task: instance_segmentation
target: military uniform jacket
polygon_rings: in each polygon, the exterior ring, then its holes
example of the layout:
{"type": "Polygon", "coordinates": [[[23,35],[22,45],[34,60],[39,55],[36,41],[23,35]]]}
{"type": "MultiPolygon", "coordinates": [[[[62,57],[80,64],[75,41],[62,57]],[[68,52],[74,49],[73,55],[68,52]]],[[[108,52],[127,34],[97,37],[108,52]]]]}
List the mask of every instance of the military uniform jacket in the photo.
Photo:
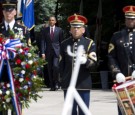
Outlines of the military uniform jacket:
{"type": "MultiPolygon", "coordinates": [[[[12,30],[15,32],[13,33],[17,33],[21,30],[22,31],[25,38],[23,39],[26,39],[26,43],[29,37],[29,32],[27,31],[25,27],[20,25],[15,22],[15,23],[12,30]]],[[[9,81],[7,69],[6,64],[5,64],[0,78],[0,82],[3,81],[4,82],[8,82],[9,81]]],[[[6,29],[4,22],[0,24],[0,34],[2,34],[6,37],[9,37],[9,33],[6,29]]],[[[11,66],[13,66],[12,64],[11,66]]]]}
{"type": "Polygon", "coordinates": [[[131,32],[126,28],[114,34],[110,42],[109,47],[108,53],[109,65],[115,79],[115,75],[120,72],[124,74],[126,77],[131,75],[131,74],[135,68],[135,39],[135,32],[133,31],[131,32]]]}
{"type": "Polygon", "coordinates": [[[83,45],[84,47],[85,52],[87,55],[87,60],[86,64],[82,64],[80,67],[80,68],[77,81],[76,88],[79,90],[87,90],[91,89],[92,84],[91,80],[90,69],[92,66],[95,66],[95,63],[97,59],[96,55],[95,51],[96,53],[95,42],[94,44],[93,40],[86,38],[82,37],[76,41],[71,37],[62,42],[61,47],[61,54],[60,52],[61,56],[60,67],[60,72],[62,80],[62,87],[63,89],[67,89],[69,85],[71,77],[71,76],[74,66],[76,59],[76,57],[72,57],[67,54],[67,46],[70,45],[71,47],[71,51],[74,53],[76,53],[78,46],[83,45]]]}
{"type": "MultiPolygon", "coordinates": [[[[30,35],[28,31],[28,29],[27,31],[25,27],[18,24],[17,23],[16,21],[15,23],[12,30],[15,32],[13,33],[18,33],[20,29],[22,30],[24,37],[25,40],[26,38],[26,41],[29,39],[30,35]]],[[[0,34],[2,34],[6,37],[10,36],[9,35],[8,31],[6,29],[4,22],[0,24],[0,34]]]]}

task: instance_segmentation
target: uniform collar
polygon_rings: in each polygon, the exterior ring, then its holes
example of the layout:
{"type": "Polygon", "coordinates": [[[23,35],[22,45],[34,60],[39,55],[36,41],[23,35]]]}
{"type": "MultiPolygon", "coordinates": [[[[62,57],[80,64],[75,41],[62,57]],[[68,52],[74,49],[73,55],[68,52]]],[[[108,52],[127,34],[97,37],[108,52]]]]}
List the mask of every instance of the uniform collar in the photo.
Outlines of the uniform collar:
{"type": "Polygon", "coordinates": [[[81,40],[79,39],[74,39],[73,37],[73,42],[79,42],[81,40]]]}
{"type": "Polygon", "coordinates": [[[5,21],[4,21],[6,29],[7,31],[7,26],[9,25],[11,30],[12,30],[15,23],[15,20],[14,20],[9,23],[5,21]]]}
{"type": "Polygon", "coordinates": [[[135,28],[131,29],[127,28],[127,32],[130,33],[131,32],[135,32],[135,28]]]}
{"type": "Polygon", "coordinates": [[[83,40],[83,35],[81,38],[75,39],[72,37],[73,42],[80,42],[81,40],[82,38],[83,40]]]}

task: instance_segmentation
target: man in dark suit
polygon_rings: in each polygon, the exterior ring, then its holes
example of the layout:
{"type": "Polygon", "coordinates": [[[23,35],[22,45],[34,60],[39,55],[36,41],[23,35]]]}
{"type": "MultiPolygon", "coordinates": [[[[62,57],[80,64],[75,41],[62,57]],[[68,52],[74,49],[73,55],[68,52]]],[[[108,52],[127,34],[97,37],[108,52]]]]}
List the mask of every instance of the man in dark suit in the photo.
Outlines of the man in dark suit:
{"type": "Polygon", "coordinates": [[[46,59],[48,63],[48,65],[47,65],[50,83],[50,87],[51,87],[50,91],[54,91],[59,87],[56,87],[57,83],[58,83],[59,69],[59,61],[60,49],[60,45],[63,38],[63,32],[61,28],[55,26],[56,22],[56,18],[53,16],[52,15],[49,19],[49,27],[43,28],[41,34],[42,32],[41,48],[42,58],[46,59]]]}
{"type": "MultiPolygon", "coordinates": [[[[16,33],[21,32],[25,37],[26,40],[30,39],[29,38],[29,33],[26,29],[26,28],[20,25],[19,26],[15,20],[16,10],[16,5],[17,1],[15,0],[7,0],[9,1],[3,0],[2,2],[2,6],[4,18],[3,22],[0,25],[0,35],[3,35],[8,38],[10,35],[9,30],[13,30],[15,34],[16,33]]],[[[0,78],[0,82],[10,82],[9,77],[7,70],[7,65],[5,61],[4,65],[0,78]]],[[[0,115],[6,115],[9,113],[6,111],[2,111],[1,110],[0,115]]]]}

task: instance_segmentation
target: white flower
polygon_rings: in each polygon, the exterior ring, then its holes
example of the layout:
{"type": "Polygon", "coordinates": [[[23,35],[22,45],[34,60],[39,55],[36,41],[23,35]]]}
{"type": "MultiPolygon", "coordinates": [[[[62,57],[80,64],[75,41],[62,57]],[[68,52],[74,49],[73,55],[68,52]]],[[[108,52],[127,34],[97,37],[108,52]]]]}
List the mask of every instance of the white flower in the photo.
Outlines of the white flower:
{"type": "Polygon", "coordinates": [[[30,60],[29,59],[28,64],[32,65],[34,63],[32,62],[34,61],[30,60]]]}
{"type": "Polygon", "coordinates": [[[20,83],[21,82],[25,80],[22,78],[19,79],[20,83]]]}
{"type": "Polygon", "coordinates": [[[6,105],[4,103],[3,107],[6,109],[6,105]]]}
{"type": "Polygon", "coordinates": [[[17,27],[14,28],[17,29],[17,27]]]}
{"type": "Polygon", "coordinates": [[[21,89],[22,89],[22,87],[18,88],[21,89]]]}
{"type": "Polygon", "coordinates": [[[6,101],[8,104],[10,102],[11,98],[7,98],[6,101]]]}
{"type": "Polygon", "coordinates": [[[25,36],[21,35],[18,37],[22,40],[24,37],[25,36]]]}
{"type": "Polygon", "coordinates": [[[30,53],[27,54],[29,58],[30,57],[33,55],[30,53]]]}
{"type": "Polygon", "coordinates": [[[22,31],[22,28],[18,28],[19,31],[22,31]]]}
{"type": "Polygon", "coordinates": [[[24,74],[25,74],[25,70],[22,70],[21,73],[24,74]]]}
{"type": "Polygon", "coordinates": [[[15,34],[15,38],[19,38],[19,35],[17,34],[15,34]]]}
{"type": "Polygon", "coordinates": [[[22,53],[24,51],[21,49],[19,49],[19,52],[22,53]]]}
{"type": "Polygon", "coordinates": [[[0,94],[1,96],[2,92],[0,89],[0,94]]]}
{"type": "Polygon", "coordinates": [[[22,67],[23,66],[27,63],[23,61],[24,62],[21,62],[22,67]]]}
{"type": "Polygon", "coordinates": [[[34,75],[33,78],[36,79],[38,77],[34,75]]]}
{"type": "Polygon", "coordinates": [[[10,84],[8,82],[7,85],[8,89],[10,86],[10,84]]]}
{"type": "Polygon", "coordinates": [[[28,86],[26,85],[25,84],[24,89],[28,89],[28,86]]]}
{"type": "Polygon", "coordinates": [[[10,93],[10,91],[6,91],[6,94],[9,95],[10,93]]]}

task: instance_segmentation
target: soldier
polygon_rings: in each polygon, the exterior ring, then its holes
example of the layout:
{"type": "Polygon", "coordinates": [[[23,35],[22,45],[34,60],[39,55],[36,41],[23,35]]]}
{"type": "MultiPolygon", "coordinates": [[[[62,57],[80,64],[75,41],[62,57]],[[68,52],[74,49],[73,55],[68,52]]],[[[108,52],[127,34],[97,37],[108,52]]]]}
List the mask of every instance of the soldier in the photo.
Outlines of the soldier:
{"type": "MultiPolygon", "coordinates": [[[[3,22],[0,25],[0,34],[4,35],[5,37],[9,37],[10,33],[9,35],[9,30],[13,30],[15,32],[13,33],[18,33],[21,29],[21,31],[27,41],[29,38],[29,33],[24,26],[22,26],[16,23],[18,22],[15,21],[16,11],[17,13],[16,8],[17,0],[3,0],[2,3],[2,7],[4,18],[3,22]]],[[[9,82],[9,78],[8,75],[9,77],[7,70],[6,64],[5,62],[4,67],[0,78],[0,82],[9,82]]],[[[6,115],[9,113],[6,111],[2,111],[1,113],[0,111],[0,115],[6,115]]]]}
{"type": "MultiPolygon", "coordinates": [[[[80,45],[83,45],[84,47],[85,52],[84,55],[86,55],[87,59],[87,61],[86,63],[81,65],[79,72],[76,88],[79,94],[88,108],[89,108],[90,95],[90,91],[92,84],[90,72],[90,68],[91,68],[96,65],[95,64],[97,60],[96,53],[96,49],[95,44],[92,39],[83,37],[83,35],[85,31],[85,24],[87,23],[87,19],[83,16],[75,14],[69,17],[68,16],[68,21],[70,24],[71,28],[70,29],[71,35],[72,36],[62,42],[61,47],[61,53],[60,70],[62,82],[62,88],[64,91],[64,96],[66,95],[68,86],[69,86],[70,81],[72,72],[73,70],[76,58],[77,57],[74,57],[68,56],[67,51],[67,46],[70,45],[73,53],[76,53],[77,49],[80,45]]],[[[80,115],[84,115],[83,111],[82,111],[74,99],[72,114],[73,115],[80,115]],[[77,107],[78,109],[78,114],[77,113],[77,107]]]]}
{"type": "MultiPolygon", "coordinates": [[[[126,27],[120,31],[117,32],[113,35],[109,45],[108,55],[109,59],[109,65],[113,75],[114,79],[116,79],[117,82],[120,83],[125,81],[125,77],[124,76],[129,77],[127,76],[131,76],[132,73],[135,69],[135,6],[127,6],[123,8],[123,12],[125,13],[125,25],[126,27]],[[124,75],[120,76],[118,76],[122,73],[124,75]],[[122,78],[124,77],[124,79],[122,78]]],[[[122,115],[119,109],[118,108],[119,114],[120,115],[122,115]]]]}

